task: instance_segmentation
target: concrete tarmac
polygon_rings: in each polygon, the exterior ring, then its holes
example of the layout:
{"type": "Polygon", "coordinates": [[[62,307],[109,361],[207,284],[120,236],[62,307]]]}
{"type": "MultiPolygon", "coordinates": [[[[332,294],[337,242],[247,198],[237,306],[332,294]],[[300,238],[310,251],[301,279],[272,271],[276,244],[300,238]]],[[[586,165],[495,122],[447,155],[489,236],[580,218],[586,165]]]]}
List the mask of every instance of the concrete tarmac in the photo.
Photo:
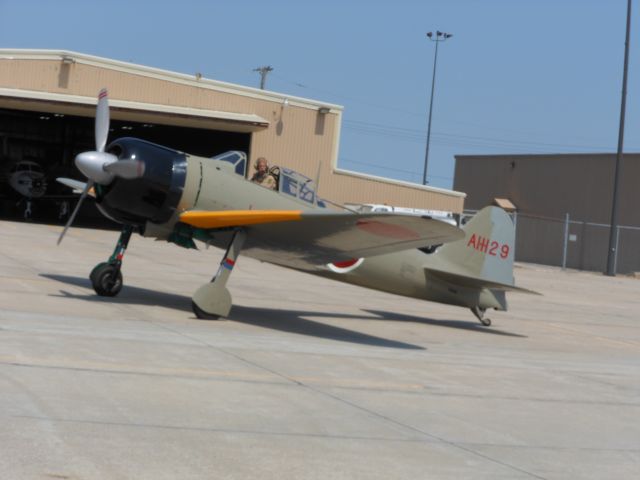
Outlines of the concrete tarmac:
{"type": "Polygon", "coordinates": [[[236,304],[228,321],[196,320],[190,309],[190,295],[213,275],[223,252],[215,249],[193,251],[135,236],[124,260],[125,287],[116,299],[96,297],[87,277],[94,264],[106,260],[114,248],[118,233],[74,228],[59,248],[54,244],[61,227],[0,222],[0,479],[558,479],[640,479],[640,280],[520,264],[515,272],[518,285],[542,292],[542,297],[510,293],[510,311],[492,313],[493,327],[483,328],[467,310],[398,297],[337,283],[241,257],[229,285],[236,304]]]}

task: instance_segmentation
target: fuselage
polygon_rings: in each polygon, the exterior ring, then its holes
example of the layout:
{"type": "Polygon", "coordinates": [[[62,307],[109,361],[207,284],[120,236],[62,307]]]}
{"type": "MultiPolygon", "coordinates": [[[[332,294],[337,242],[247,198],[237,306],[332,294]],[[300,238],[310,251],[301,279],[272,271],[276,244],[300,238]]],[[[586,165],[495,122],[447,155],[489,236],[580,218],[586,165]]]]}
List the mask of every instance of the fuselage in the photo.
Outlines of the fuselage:
{"type": "MultiPolygon", "coordinates": [[[[429,276],[424,267],[437,261],[438,252],[430,254],[414,249],[362,259],[356,268],[340,270],[323,265],[312,269],[299,267],[295,264],[276,257],[252,244],[249,235],[242,254],[250,257],[343,282],[398,295],[468,307],[482,303],[485,308],[501,308],[500,304],[489,291],[483,291],[455,286],[429,276]]],[[[174,229],[180,213],[189,210],[202,210],[206,211],[263,209],[268,210],[312,210],[321,209],[316,202],[305,201],[283,193],[270,190],[250,182],[243,176],[236,174],[229,164],[195,156],[188,156],[184,191],[175,214],[167,224],[147,226],[144,234],[166,239],[174,229]]],[[[212,237],[196,233],[194,237],[224,249],[228,243],[230,236],[223,233],[212,237]]]]}

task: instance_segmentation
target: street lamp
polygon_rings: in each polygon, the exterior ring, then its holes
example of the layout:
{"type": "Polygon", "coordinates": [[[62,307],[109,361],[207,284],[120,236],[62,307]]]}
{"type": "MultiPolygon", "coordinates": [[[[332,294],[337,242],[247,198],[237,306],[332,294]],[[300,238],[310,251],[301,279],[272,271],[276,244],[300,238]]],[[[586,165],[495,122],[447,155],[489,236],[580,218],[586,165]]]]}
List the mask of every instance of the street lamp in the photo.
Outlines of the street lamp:
{"type": "Polygon", "coordinates": [[[431,91],[429,110],[428,123],[427,137],[425,157],[423,177],[423,185],[427,185],[427,170],[429,151],[431,128],[433,103],[435,84],[437,63],[438,47],[439,43],[445,41],[450,38],[453,34],[437,31],[434,33],[429,31],[426,35],[429,40],[435,43],[435,50],[433,72],[431,91]]]}

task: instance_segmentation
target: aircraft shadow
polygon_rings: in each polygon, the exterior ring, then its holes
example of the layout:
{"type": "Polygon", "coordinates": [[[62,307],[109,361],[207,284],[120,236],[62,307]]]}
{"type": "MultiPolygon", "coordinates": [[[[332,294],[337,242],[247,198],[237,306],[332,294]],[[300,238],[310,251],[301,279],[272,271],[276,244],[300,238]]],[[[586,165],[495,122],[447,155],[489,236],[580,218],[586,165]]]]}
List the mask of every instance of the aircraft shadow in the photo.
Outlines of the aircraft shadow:
{"type": "MultiPolygon", "coordinates": [[[[274,330],[344,342],[380,347],[414,350],[426,350],[423,346],[383,338],[340,327],[324,324],[304,317],[343,318],[367,320],[373,318],[365,315],[353,315],[337,313],[264,308],[234,305],[228,319],[229,320],[274,330]]],[[[133,304],[147,306],[159,306],[192,313],[190,296],[161,292],[133,286],[125,286],[117,297],[106,298],[95,295],[89,279],[84,277],[52,274],[40,274],[41,277],[90,290],[91,294],[87,295],[72,293],[61,289],[59,295],[52,295],[68,298],[72,298],[100,303],[119,304],[133,304]]]]}
{"type": "Polygon", "coordinates": [[[376,317],[365,317],[371,320],[380,320],[418,323],[440,327],[454,328],[487,334],[523,338],[528,338],[528,336],[509,332],[481,325],[478,321],[445,320],[438,320],[425,317],[408,315],[394,312],[390,312],[367,309],[362,310],[376,317]]]}
{"type": "Polygon", "coordinates": [[[371,318],[361,315],[350,315],[342,313],[336,313],[272,309],[235,305],[232,309],[229,319],[235,321],[256,326],[293,333],[312,336],[340,341],[381,347],[416,350],[427,350],[423,347],[418,345],[382,338],[339,327],[329,325],[301,317],[344,318],[365,320],[371,318]]]}

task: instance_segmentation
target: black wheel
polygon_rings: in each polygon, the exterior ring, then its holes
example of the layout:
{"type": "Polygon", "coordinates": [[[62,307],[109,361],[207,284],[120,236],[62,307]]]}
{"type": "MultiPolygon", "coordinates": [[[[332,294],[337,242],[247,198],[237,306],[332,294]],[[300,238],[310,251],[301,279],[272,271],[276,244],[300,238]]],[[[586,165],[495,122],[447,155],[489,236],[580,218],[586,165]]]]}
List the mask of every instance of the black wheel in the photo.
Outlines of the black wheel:
{"type": "Polygon", "coordinates": [[[121,271],[114,266],[107,263],[101,263],[94,268],[90,275],[91,282],[94,289],[98,295],[110,297],[116,296],[121,290],[123,283],[123,279],[121,271]]]}
{"type": "Polygon", "coordinates": [[[211,320],[217,320],[221,317],[218,315],[211,314],[206,312],[196,305],[196,303],[192,301],[192,309],[194,313],[198,319],[211,320]]]}
{"type": "Polygon", "coordinates": [[[491,326],[491,319],[487,318],[482,318],[480,321],[482,325],[487,327],[490,326],[491,326]]]}
{"type": "Polygon", "coordinates": [[[92,283],[92,285],[95,285],[96,281],[96,273],[100,271],[104,266],[109,265],[107,262],[103,262],[96,265],[91,272],[89,277],[92,283]]]}

